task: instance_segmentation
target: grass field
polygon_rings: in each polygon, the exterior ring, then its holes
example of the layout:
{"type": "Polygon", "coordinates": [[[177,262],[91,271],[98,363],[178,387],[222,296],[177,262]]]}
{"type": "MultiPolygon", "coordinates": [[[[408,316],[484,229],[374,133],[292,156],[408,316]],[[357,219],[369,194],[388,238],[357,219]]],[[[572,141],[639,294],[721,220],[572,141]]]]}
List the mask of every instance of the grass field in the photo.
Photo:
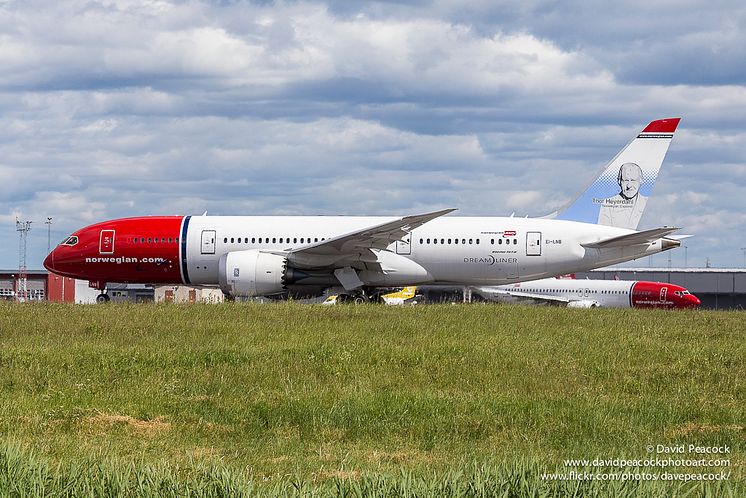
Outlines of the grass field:
{"type": "Polygon", "coordinates": [[[583,494],[630,496],[746,496],[744,473],[746,438],[746,315],[740,312],[607,310],[582,310],[511,306],[422,306],[418,307],[265,305],[123,305],[89,306],[0,304],[0,495],[101,495],[142,496],[331,495],[577,496],[583,494]],[[564,465],[564,459],[645,459],[656,458],[727,458],[730,463],[717,467],[647,468],[659,481],[561,481],[541,479],[543,472],[642,472],[638,467],[564,465]],[[670,447],[678,444],[729,448],[727,455],[657,454],[657,445],[670,447]],[[662,473],[712,473],[729,472],[725,482],[661,482],[662,473]]]}

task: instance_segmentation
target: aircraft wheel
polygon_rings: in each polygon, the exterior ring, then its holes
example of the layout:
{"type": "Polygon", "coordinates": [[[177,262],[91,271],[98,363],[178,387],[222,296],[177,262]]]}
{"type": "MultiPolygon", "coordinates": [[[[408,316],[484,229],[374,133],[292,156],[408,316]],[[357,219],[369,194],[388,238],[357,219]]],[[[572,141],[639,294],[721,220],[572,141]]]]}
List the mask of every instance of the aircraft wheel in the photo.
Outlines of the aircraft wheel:
{"type": "Polygon", "coordinates": [[[366,304],[370,302],[368,298],[363,294],[358,294],[353,297],[352,302],[357,305],[362,304],[366,304]]]}
{"type": "Polygon", "coordinates": [[[106,294],[102,294],[104,293],[100,294],[96,297],[96,302],[100,304],[104,304],[110,302],[110,297],[106,294]]]}

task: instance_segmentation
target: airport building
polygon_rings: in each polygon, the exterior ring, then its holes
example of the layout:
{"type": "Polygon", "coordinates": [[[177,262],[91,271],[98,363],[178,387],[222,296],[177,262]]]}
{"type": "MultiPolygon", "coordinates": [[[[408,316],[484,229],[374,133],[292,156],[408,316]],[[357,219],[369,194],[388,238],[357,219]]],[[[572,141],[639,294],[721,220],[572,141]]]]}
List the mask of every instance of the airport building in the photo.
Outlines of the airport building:
{"type": "MultiPolygon", "coordinates": [[[[51,274],[44,270],[28,270],[26,280],[26,292],[25,301],[44,301],[48,300],[58,302],[74,302],[75,292],[75,279],[51,274]]],[[[23,294],[19,286],[17,270],[0,270],[0,299],[7,300],[15,300],[23,294]]]]}

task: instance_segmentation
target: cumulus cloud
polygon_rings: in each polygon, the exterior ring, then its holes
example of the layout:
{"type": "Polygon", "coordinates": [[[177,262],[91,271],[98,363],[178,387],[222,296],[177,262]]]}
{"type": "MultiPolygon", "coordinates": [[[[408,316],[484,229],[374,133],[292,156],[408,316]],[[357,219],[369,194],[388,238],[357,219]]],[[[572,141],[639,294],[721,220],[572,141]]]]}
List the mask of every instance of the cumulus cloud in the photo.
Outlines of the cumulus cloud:
{"type": "MultiPolygon", "coordinates": [[[[689,255],[706,250],[724,264],[738,260],[739,231],[732,227],[746,206],[734,180],[746,173],[745,138],[746,88],[743,84],[744,8],[737,2],[715,1],[704,11],[695,3],[641,2],[621,4],[544,1],[474,1],[351,2],[323,1],[252,2],[35,0],[0,3],[0,127],[0,226],[11,234],[15,216],[37,220],[31,239],[29,260],[39,267],[47,245],[41,221],[53,215],[55,239],[90,221],[121,216],[162,213],[267,214],[397,214],[456,206],[465,215],[543,215],[566,203],[650,118],[684,116],[642,225],[676,224],[703,229],[724,215],[720,245],[691,239],[689,255]]],[[[0,264],[11,268],[17,261],[13,246],[0,250],[0,264]]]]}

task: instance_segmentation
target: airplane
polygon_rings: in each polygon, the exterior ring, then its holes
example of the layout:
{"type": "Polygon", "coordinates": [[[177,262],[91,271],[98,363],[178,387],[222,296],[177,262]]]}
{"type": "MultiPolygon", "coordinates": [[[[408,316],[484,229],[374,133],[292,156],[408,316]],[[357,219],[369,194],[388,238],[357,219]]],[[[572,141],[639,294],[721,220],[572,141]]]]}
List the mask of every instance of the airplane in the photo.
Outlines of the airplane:
{"type": "Polygon", "coordinates": [[[651,122],[603,168],[594,181],[565,207],[543,218],[488,217],[447,217],[455,208],[401,217],[319,216],[197,216],[153,216],[124,218],[95,223],[74,232],[50,252],[43,264],[52,273],[90,281],[88,285],[101,291],[97,302],[108,302],[105,289],[108,282],[188,285],[219,287],[227,297],[281,296],[302,297],[320,296],[331,288],[338,289],[340,301],[363,301],[380,296],[380,289],[425,284],[497,285],[538,279],[597,268],[640,258],[680,246],[680,241],[670,235],[679,228],[665,226],[641,231],[635,229],[680,119],[670,118],[651,122]]]}
{"type": "Polygon", "coordinates": [[[685,288],[678,285],[663,282],[608,280],[578,280],[570,278],[550,278],[499,286],[491,286],[475,287],[471,290],[490,300],[505,301],[528,301],[551,304],[564,305],[570,308],[588,308],[603,307],[626,308],[657,308],[676,309],[695,308],[700,305],[700,300],[685,288]]]}

